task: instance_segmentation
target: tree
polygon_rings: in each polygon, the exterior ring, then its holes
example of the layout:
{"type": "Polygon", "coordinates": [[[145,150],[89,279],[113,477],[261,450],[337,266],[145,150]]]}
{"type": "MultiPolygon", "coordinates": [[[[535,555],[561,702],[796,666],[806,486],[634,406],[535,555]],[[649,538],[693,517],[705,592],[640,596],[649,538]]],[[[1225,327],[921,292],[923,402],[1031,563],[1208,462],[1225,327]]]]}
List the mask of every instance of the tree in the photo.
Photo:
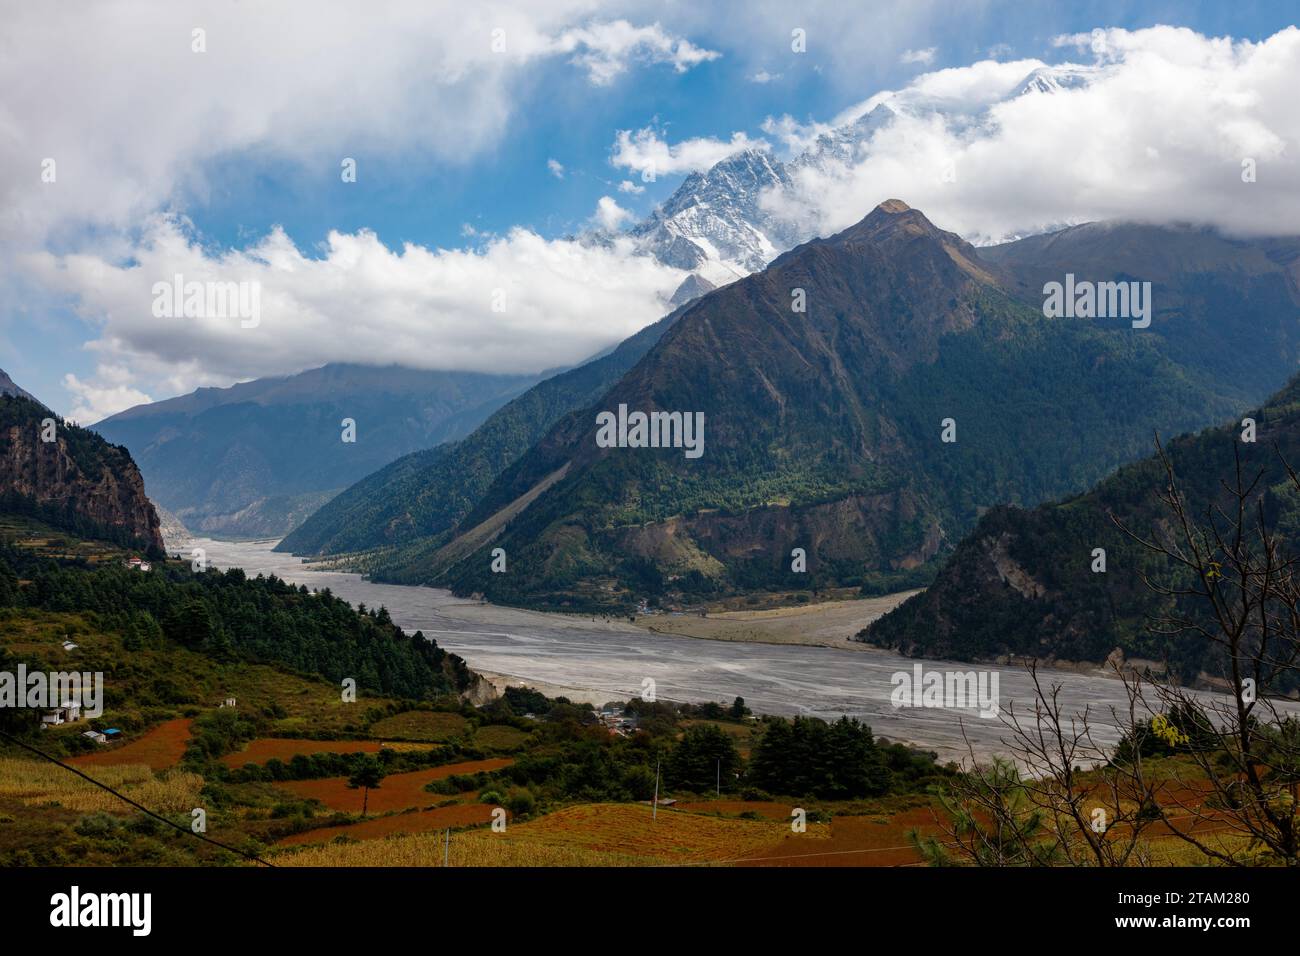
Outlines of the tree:
{"type": "Polygon", "coordinates": [[[814,796],[831,799],[881,795],[889,791],[891,777],[869,727],[845,716],[832,724],[813,718],[797,717],[790,721],[779,719],[770,722],[755,748],[748,773],[751,782],[769,792],[795,796],[814,796]]]}
{"type": "Polygon", "coordinates": [[[1031,718],[1022,722],[1012,706],[1003,718],[1012,731],[1012,762],[968,771],[953,783],[945,801],[947,843],[916,840],[931,863],[956,859],[991,866],[1018,860],[1109,866],[1148,862],[1142,831],[1155,822],[1220,865],[1300,864],[1300,720],[1281,714],[1274,702],[1296,684],[1300,645],[1300,558],[1283,549],[1286,512],[1279,499],[1300,493],[1300,477],[1282,460],[1288,482],[1269,488],[1265,468],[1248,475],[1234,441],[1235,471],[1192,503],[1160,443],[1156,443],[1164,479],[1156,494],[1165,512],[1141,535],[1112,515],[1113,524],[1157,559],[1154,572],[1138,571],[1144,585],[1161,597],[1161,612],[1148,625],[1153,634],[1173,638],[1219,680],[1227,692],[1207,699],[1176,683],[1180,671],[1168,662],[1162,675],[1114,668],[1127,690],[1127,706],[1112,716],[1122,735],[1118,746],[1105,745],[1094,738],[1089,711],[1066,716],[1058,701],[1058,686],[1044,687],[1031,663],[1035,695],[1031,718]],[[1177,762],[1158,775],[1147,770],[1150,757],[1182,755],[1196,769],[1189,777],[1177,762]]]}
{"type": "MultiPolygon", "coordinates": [[[[1094,735],[1090,711],[1067,715],[1059,701],[1060,684],[1046,686],[1040,681],[1036,661],[1027,665],[1034,690],[1031,714],[1022,719],[1013,701],[999,717],[1011,733],[1005,742],[1010,754],[986,766],[978,764],[969,745],[970,767],[946,786],[939,801],[948,818],[939,824],[949,840],[911,838],[931,864],[970,863],[981,866],[1035,865],[1120,866],[1148,862],[1143,832],[1158,819],[1156,785],[1144,773],[1143,746],[1111,748],[1094,735]]],[[[1115,713],[1116,724],[1135,723],[1141,708],[1139,683],[1130,675],[1119,674],[1128,693],[1126,715],[1115,713]]]]}
{"type": "MultiPolygon", "coordinates": [[[[1277,488],[1266,487],[1264,467],[1248,474],[1242,464],[1240,443],[1234,441],[1235,474],[1221,482],[1221,496],[1192,506],[1163,447],[1157,446],[1166,481],[1158,495],[1168,516],[1148,535],[1136,534],[1115,518],[1115,525],[1149,551],[1164,558],[1172,572],[1162,581],[1143,574],[1143,583],[1175,609],[1152,624],[1154,630],[1216,647],[1220,676],[1228,690],[1226,700],[1198,701],[1184,688],[1154,679],[1147,681],[1166,713],[1205,712],[1195,739],[1169,721],[1165,744],[1190,757],[1210,789],[1209,799],[1189,799],[1171,788],[1168,800],[1179,812],[1165,817],[1170,829],[1181,839],[1222,864],[1244,865],[1261,849],[1267,858],[1291,866],[1300,865],[1300,733],[1294,718],[1284,717],[1273,702],[1295,683],[1300,644],[1300,557],[1287,551],[1279,528],[1280,500],[1300,492],[1300,477],[1277,452],[1289,480],[1277,488]],[[1222,829],[1225,818],[1233,835],[1247,837],[1245,847],[1208,834],[1222,829]]],[[[1130,721],[1129,733],[1139,729],[1130,721]]]]}
{"type": "Polygon", "coordinates": [[[207,605],[202,600],[191,600],[184,605],[167,621],[167,636],[188,647],[195,648],[203,647],[213,639],[214,623],[207,605]]]}
{"type": "Polygon", "coordinates": [[[1055,848],[1043,841],[1043,812],[1031,805],[1018,770],[1010,760],[996,756],[988,766],[975,766],[938,794],[939,803],[946,816],[942,829],[947,839],[920,835],[915,829],[909,833],[909,838],[928,863],[938,866],[966,863],[996,867],[1034,865],[1046,865],[1056,861],[1055,848]]]}
{"type": "Polygon", "coordinates": [[[361,757],[349,778],[347,786],[351,789],[363,788],[363,802],[362,817],[366,815],[368,808],[368,793],[370,788],[379,789],[385,774],[385,770],[379,761],[371,755],[367,754],[361,757]]]}
{"type": "Polygon", "coordinates": [[[747,715],[750,711],[745,705],[744,697],[737,696],[734,701],[729,711],[729,715],[735,719],[741,719],[747,715]]]}
{"type": "Polygon", "coordinates": [[[740,763],[740,758],[730,738],[716,725],[707,723],[693,726],[687,729],[682,739],[674,748],[668,759],[666,778],[673,786],[699,793],[711,791],[720,780],[732,785],[740,763]]]}

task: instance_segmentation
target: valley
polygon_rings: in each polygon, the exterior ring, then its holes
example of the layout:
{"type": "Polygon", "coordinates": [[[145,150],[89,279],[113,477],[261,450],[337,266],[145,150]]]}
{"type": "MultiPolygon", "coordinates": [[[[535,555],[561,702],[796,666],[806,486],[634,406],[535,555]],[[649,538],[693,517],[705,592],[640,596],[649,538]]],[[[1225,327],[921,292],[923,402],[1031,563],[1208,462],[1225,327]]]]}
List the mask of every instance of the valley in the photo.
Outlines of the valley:
{"type": "MultiPolygon", "coordinates": [[[[196,538],[214,567],[241,567],[247,575],[270,574],[371,607],[385,607],[399,627],[435,638],[441,647],[464,658],[474,670],[594,703],[641,694],[643,680],[653,679],[659,700],[696,703],[742,696],[756,713],[815,716],[830,720],[846,715],[864,720],[881,736],[935,750],[945,759],[960,759],[966,754],[965,733],[979,756],[1003,753],[1005,730],[999,723],[949,711],[896,709],[890,704],[891,675],[912,670],[914,659],[846,642],[840,647],[702,639],[707,634],[682,626],[682,633],[666,633],[674,619],[666,616],[640,617],[640,627],[619,619],[514,609],[457,597],[443,589],[371,582],[352,572],[317,570],[295,557],[276,552],[271,541],[235,543],[196,538]]],[[[1100,714],[1123,703],[1123,686],[1096,666],[1090,673],[1063,670],[1051,674],[1062,686],[1062,702],[1080,710],[1090,705],[1100,714]]],[[[1003,701],[1032,700],[1031,682],[1019,666],[1000,667],[1003,701]]],[[[868,619],[889,601],[839,602],[822,613],[868,619]]],[[[1119,734],[1101,718],[1100,737],[1114,742],[1119,734]]],[[[953,664],[952,669],[969,670],[971,665],[953,664]]]]}
{"type": "Polygon", "coordinates": [[[297,948],[373,948],[381,935],[485,926],[497,946],[625,940],[682,924],[707,947],[750,948],[783,918],[826,935],[879,915],[892,924],[1034,940],[1159,928],[1206,930],[1222,945],[1285,932],[1300,859],[1300,109],[1300,32],[1294,3],[1015,2],[688,3],[395,0],[372,3],[7,3],[0,51],[0,718],[0,899],[17,940],[190,948],[199,934],[239,943],[283,926],[297,948]]]}

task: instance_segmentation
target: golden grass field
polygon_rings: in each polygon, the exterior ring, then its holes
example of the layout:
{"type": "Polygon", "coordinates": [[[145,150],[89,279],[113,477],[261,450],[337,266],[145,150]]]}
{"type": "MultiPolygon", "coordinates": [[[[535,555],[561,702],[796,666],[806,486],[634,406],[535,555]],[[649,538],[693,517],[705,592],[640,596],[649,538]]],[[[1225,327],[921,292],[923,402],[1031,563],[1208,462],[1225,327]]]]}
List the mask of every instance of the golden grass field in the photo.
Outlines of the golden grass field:
{"type": "MultiPolygon", "coordinates": [[[[642,804],[588,804],[563,809],[536,820],[509,826],[503,834],[484,829],[452,833],[449,860],[451,866],[598,866],[657,865],[725,863],[793,839],[814,848],[830,834],[825,824],[809,824],[807,834],[792,836],[788,822],[729,819],[661,808],[655,821],[650,807],[642,804]]],[[[310,866],[443,866],[444,835],[432,833],[353,843],[339,843],[276,855],[277,865],[310,866]]]]}
{"type": "MultiPolygon", "coordinates": [[[[102,812],[136,813],[134,809],[108,792],[54,764],[18,758],[0,758],[0,796],[13,797],[32,807],[57,806],[80,812],[102,812]]],[[[185,812],[200,805],[199,794],[204,782],[200,775],[173,770],[157,774],[143,763],[96,767],[86,772],[95,779],[116,789],[155,812],[185,812]]]]}
{"type": "Polygon", "coordinates": [[[478,729],[474,736],[474,744],[488,750],[511,750],[523,744],[529,737],[528,733],[513,727],[502,725],[488,725],[478,729]]]}
{"type": "Polygon", "coordinates": [[[461,736],[465,731],[467,721],[459,713],[413,710],[380,720],[369,726],[371,736],[384,739],[429,742],[442,742],[461,736]]]}

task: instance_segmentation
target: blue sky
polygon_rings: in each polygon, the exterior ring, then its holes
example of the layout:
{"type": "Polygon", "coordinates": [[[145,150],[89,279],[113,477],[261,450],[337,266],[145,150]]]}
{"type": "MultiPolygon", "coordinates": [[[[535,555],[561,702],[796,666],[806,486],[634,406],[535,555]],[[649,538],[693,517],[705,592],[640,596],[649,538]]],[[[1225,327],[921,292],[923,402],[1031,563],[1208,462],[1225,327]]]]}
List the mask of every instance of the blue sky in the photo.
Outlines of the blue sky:
{"type": "MultiPolygon", "coordinates": [[[[1054,37],[1106,27],[1136,30],[1158,24],[1182,25],[1206,36],[1262,41],[1295,21],[1290,3],[880,3],[847,14],[843,4],[571,4],[541,14],[542,3],[485,15],[511,24],[508,34],[554,38],[552,50],[512,51],[508,68],[465,55],[461,26],[454,6],[442,13],[450,40],[398,53],[402,30],[316,16],[308,30],[222,19],[231,5],[178,4],[162,25],[154,8],[82,26],[88,43],[86,76],[47,64],[70,61],[67,36],[35,10],[11,15],[12,46],[0,53],[0,75],[17,100],[10,123],[23,135],[0,152],[7,179],[28,182],[37,158],[58,151],[71,177],[93,169],[83,193],[14,192],[8,197],[21,212],[1,233],[0,367],[61,412],[103,413],[145,396],[157,400],[195,387],[303,367],[291,349],[265,362],[265,343],[248,346],[248,361],[229,360],[229,343],[209,336],[182,343],[175,328],[158,328],[156,347],[137,331],[121,332],[122,311],[148,304],[104,295],[103,264],[130,268],[158,213],[184,217],[188,237],[214,259],[264,241],[276,226],[306,258],[323,258],[326,236],[372,231],[384,248],[477,249],[520,226],[549,241],[585,230],[600,198],[608,195],[640,219],[679,185],[685,173],[662,174],[639,195],[618,191],[619,181],[637,176],[610,163],[617,131],[653,128],[664,142],[763,135],[764,120],[787,114],[802,122],[825,121],[879,91],[904,87],[918,75],[988,59],[1077,59],[1077,52],[1052,45],[1054,37]],[[717,55],[676,69],[670,54],[623,52],[612,80],[593,81],[591,44],[556,53],[568,32],[611,21],[648,29],[717,55]],[[160,43],[179,66],[177,95],[167,97],[168,75],[132,77],[160,43]],[[192,24],[207,23],[209,48],[199,61],[183,48],[192,24]],[[294,92],[259,115],[260,93],[290,84],[294,92]],[[807,53],[790,52],[790,26],[807,24],[807,53]],[[357,183],[341,183],[338,164],[344,155],[358,160],[357,183]],[[411,56],[414,70],[383,72],[383,59],[411,56]],[[223,63],[236,42],[255,50],[244,63],[223,63]],[[336,69],[320,50],[349,50],[336,69]],[[364,98],[351,97],[354,86],[374,85],[364,98]],[[548,169],[548,159],[563,164],[562,177],[548,169]],[[30,257],[44,257],[45,279],[30,257]],[[315,44],[309,55],[287,45],[315,44]],[[98,57],[117,66],[92,70],[98,57]]],[[[655,316],[648,305],[599,337],[571,335],[571,351],[616,340],[655,316]]],[[[638,274],[601,299],[602,314],[623,311],[619,295],[642,294],[668,279],[638,274]]],[[[446,348],[472,366],[474,345],[455,338],[446,348]]],[[[422,28],[440,30],[437,11],[420,13],[422,28]]],[[[348,5],[349,17],[373,17],[371,10],[348,5]]],[[[571,285],[549,302],[575,301],[571,285]]]]}
{"type": "MultiPolygon", "coordinates": [[[[630,71],[608,88],[593,89],[581,72],[561,61],[546,64],[518,102],[518,110],[497,150],[457,164],[354,150],[363,172],[354,185],[341,184],[336,165],[322,160],[319,171],[305,172],[295,163],[260,162],[244,153],[215,164],[222,191],[208,203],[187,202],[186,211],[213,241],[235,245],[279,222],[300,245],[314,245],[330,230],[374,229],[387,244],[463,245],[462,225],[494,233],[525,224],[550,237],[581,229],[595,203],[628,175],[608,164],[615,131],[659,125],[669,140],[725,136],[738,129],[761,138],[764,118],[788,113],[800,120],[825,120],[877,91],[901,86],[921,71],[963,65],[992,54],[1002,59],[1036,57],[1055,63],[1068,54],[1051,46],[1052,37],[1104,27],[1139,28],[1163,23],[1188,26],[1204,34],[1259,40],[1296,21],[1296,6],[1289,3],[1055,3],[990,4],[983,13],[955,14],[931,25],[920,47],[902,47],[895,56],[870,57],[847,68],[819,55],[815,34],[806,56],[792,55],[788,32],[773,25],[768,51],[726,50],[724,30],[696,40],[724,56],[680,74],[665,65],[630,71]],[[935,48],[934,60],[925,67],[898,62],[903,50],[935,48]],[[752,82],[756,60],[781,77],[766,83],[752,82]],[[566,166],[565,178],[559,181],[546,168],[551,157],[566,166]]],[[[619,196],[620,202],[641,216],[668,197],[685,176],[660,176],[640,197],[619,196]]]]}

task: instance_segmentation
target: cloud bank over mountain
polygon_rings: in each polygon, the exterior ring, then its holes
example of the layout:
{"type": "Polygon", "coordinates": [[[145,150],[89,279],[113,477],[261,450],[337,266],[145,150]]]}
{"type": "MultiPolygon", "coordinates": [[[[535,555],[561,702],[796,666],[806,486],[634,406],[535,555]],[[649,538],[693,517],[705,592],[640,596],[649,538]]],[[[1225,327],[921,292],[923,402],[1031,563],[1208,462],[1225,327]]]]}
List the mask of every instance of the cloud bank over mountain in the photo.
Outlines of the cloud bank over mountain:
{"type": "Polygon", "coordinates": [[[94,255],[35,254],[25,260],[32,274],[50,288],[71,296],[83,318],[97,326],[100,335],[90,346],[101,360],[97,383],[68,382],[82,400],[77,416],[86,422],[145,399],[130,388],[126,368],[178,391],[341,361],[417,368],[495,372],[530,372],[571,364],[659,319],[684,273],[635,252],[629,238],[603,244],[547,239],[521,228],[474,249],[432,250],[414,244],[392,251],[373,233],[330,233],[321,256],[308,256],[279,228],[248,248],[212,254],[174,217],[153,218],[127,262],[116,263],[94,255]],[[157,317],[153,310],[156,282],[171,283],[177,274],[187,283],[257,283],[261,311],[255,326],[237,314],[157,317]]]}
{"type": "MultiPolygon", "coordinates": [[[[945,51],[921,40],[941,6],[908,7],[914,34],[881,33],[916,76],[827,117],[774,113],[752,129],[721,129],[674,138],[671,115],[612,130],[607,153],[591,160],[613,178],[565,222],[467,233],[459,249],[401,240],[367,228],[335,228],[314,247],[270,222],[244,230],[232,248],[215,245],[186,219],[187,199],[214,197],[212,157],[272,157],[308,165],[366,148],[461,167],[500,152],[531,71],[547,64],[572,72],[586,91],[604,91],[637,70],[668,77],[726,66],[748,86],[775,87],[790,54],[785,18],[770,8],[762,16],[782,29],[761,42],[751,21],[738,21],[732,38],[682,9],[660,20],[647,7],[559,2],[463,11],[450,18],[442,4],[403,6],[387,18],[312,17],[307,35],[277,36],[275,8],[241,8],[239,18],[199,3],[166,15],[129,4],[85,9],[58,30],[49,16],[14,11],[0,77],[14,93],[0,118],[0,240],[10,269],[81,319],[96,367],[58,375],[84,421],[143,400],[336,361],[398,363],[424,368],[533,372],[582,360],[656,320],[689,271],[718,284],[753,271],[799,241],[843,229],[889,196],[900,196],[979,244],[1098,218],[1196,222],[1250,235],[1293,232],[1300,219],[1300,116],[1292,101],[1300,82],[1300,33],[1293,26],[1258,42],[1209,37],[1179,26],[1059,35],[1041,58],[988,58],[938,69],[945,51]],[[176,275],[200,282],[257,281],[265,317],[256,329],[227,318],[157,318],[151,310],[152,286],[176,275]],[[679,190],[644,220],[634,205],[648,180],[685,175],[679,190]],[[58,187],[39,182],[33,156],[58,160],[58,187]],[[55,66],[46,53],[56,42],[72,51],[55,66]],[[211,55],[192,52],[196,28],[211,55]],[[269,62],[279,63],[274,84],[264,82],[269,62]],[[124,56],[141,68],[114,70],[124,56]]],[[[848,82],[852,36],[836,30],[834,5],[810,8],[806,26],[822,67],[848,82]]],[[[538,159],[557,188],[592,176],[573,156],[538,159]]],[[[857,14],[854,29],[883,25],[857,14]]]]}
{"type": "MultiPolygon", "coordinates": [[[[1114,29],[1057,38],[1058,47],[1087,56],[1085,63],[1050,66],[1039,61],[985,62],[923,75],[901,91],[878,94],[848,112],[862,115],[881,105],[897,113],[850,158],[794,170],[792,188],[770,193],[767,209],[811,234],[829,234],[851,224],[883,197],[897,194],[930,211],[971,240],[999,240],[1081,221],[1112,218],[1209,224],[1237,234],[1262,235],[1294,232],[1300,217],[1300,114],[1292,102],[1300,81],[1300,31],[1290,27],[1259,43],[1205,37],[1184,28],[1161,27],[1136,31],[1114,29]]],[[[809,135],[787,120],[788,136],[809,135]]]]}

